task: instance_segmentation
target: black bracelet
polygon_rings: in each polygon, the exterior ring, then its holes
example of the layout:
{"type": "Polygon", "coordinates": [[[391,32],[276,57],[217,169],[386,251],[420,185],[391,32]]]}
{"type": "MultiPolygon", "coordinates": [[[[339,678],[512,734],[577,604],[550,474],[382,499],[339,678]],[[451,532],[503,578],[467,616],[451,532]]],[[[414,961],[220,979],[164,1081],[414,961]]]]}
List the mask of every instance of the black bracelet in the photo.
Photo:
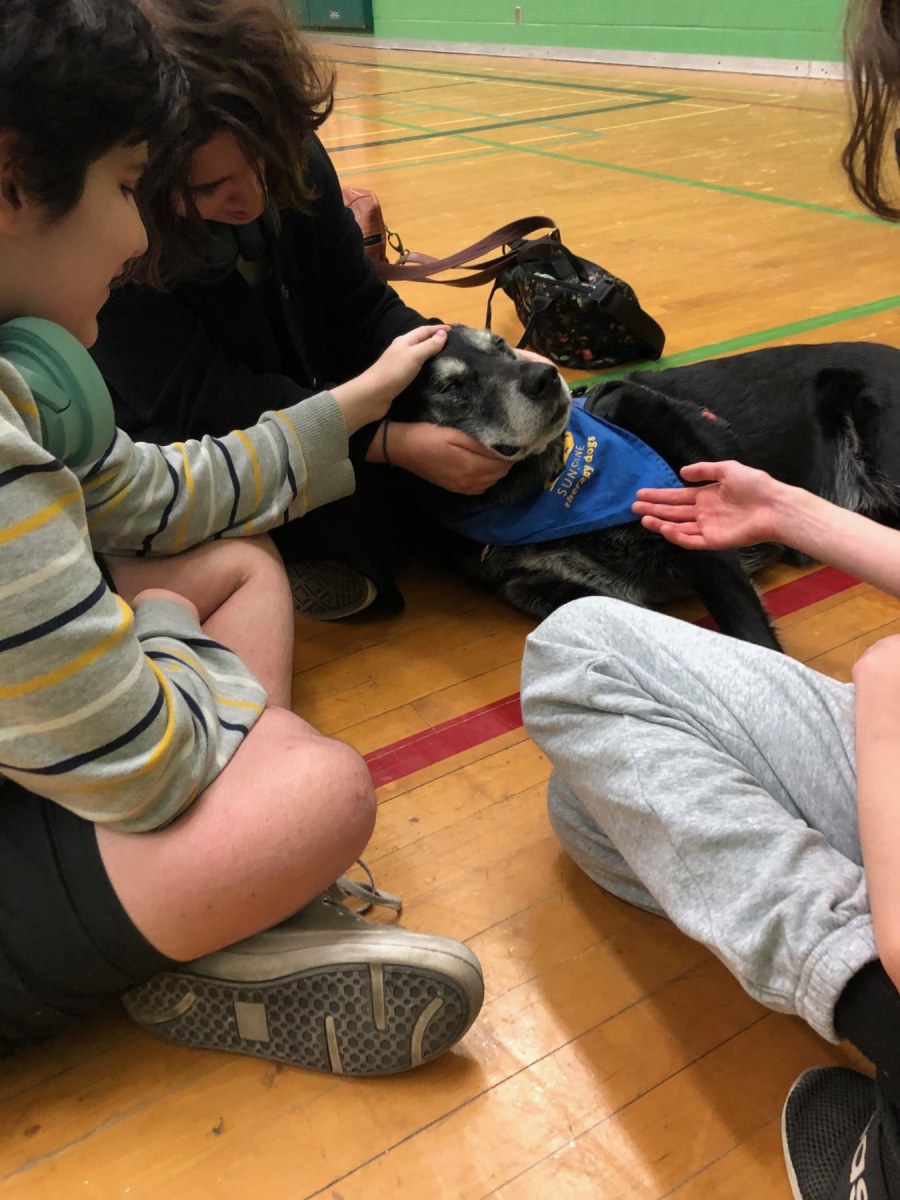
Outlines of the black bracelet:
{"type": "Polygon", "coordinates": [[[383,420],[382,429],[382,450],[384,463],[392,468],[394,465],[388,453],[387,443],[388,439],[388,432],[390,419],[387,415],[383,420]]]}

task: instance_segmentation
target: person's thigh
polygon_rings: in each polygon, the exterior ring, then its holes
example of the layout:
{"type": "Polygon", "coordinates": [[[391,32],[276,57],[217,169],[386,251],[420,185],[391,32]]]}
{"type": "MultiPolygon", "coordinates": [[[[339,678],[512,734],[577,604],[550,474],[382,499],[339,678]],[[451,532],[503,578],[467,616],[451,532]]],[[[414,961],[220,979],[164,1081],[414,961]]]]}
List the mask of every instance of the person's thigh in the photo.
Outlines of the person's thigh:
{"type": "Polygon", "coordinates": [[[268,707],[220,774],[181,816],[164,828],[135,836],[109,827],[98,829],[98,841],[107,873],[127,913],[150,942],[172,957],[186,962],[276,924],[298,910],[333,883],[362,852],[374,825],[375,805],[371,776],[361,756],[347,744],[321,734],[293,713],[268,707]]]}
{"type": "Polygon", "coordinates": [[[635,606],[600,598],[567,605],[538,627],[528,640],[523,671],[523,702],[530,729],[550,746],[553,761],[570,785],[582,775],[595,789],[612,791],[609,769],[622,751],[662,806],[679,779],[691,797],[709,791],[715,809],[722,809],[730,780],[739,791],[745,787],[765,793],[787,814],[826,836],[832,847],[857,864],[861,861],[855,803],[854,695],[852,686],[831,679],[792,659],[635,606]]]}
{"type": "Polygon", "coordinates": [[[109,882],[98,848],[94,825],[8,781],[0,783],[0,1056],[57,1032],[78,1017],[105,1005],[110,999],[171,966],[171,961],[148,944],[128,917],[109,882]]]}
{"type": "Polygon", "coordinates": [[[106,555],[104,561],[112,576],[119,594],[129,603],[141,590],[163,588],[183,596],[195,605],[202,623],[249,580],[255,571],[277,565],[280,571],[280,558],[271,540],[264,535],[257,537],[224,539],[206,543],[176,555],[140,558],[106,555]]]}
{"type": "Polygon", "coordinates": [[[799,1012],[828,1036],[833,1002],[852,971],[876,956],[856,823],[852,690],[786,657],[617,601],[583,600],[560,609],[530,636],[525,655],[522,696],[527,728],[554,764],[549,797],[554,828],[580,865],[602,886],[640,904],[645,894],[682,929],[722,958],[752,994],[774,1007],[799,1012]]]}

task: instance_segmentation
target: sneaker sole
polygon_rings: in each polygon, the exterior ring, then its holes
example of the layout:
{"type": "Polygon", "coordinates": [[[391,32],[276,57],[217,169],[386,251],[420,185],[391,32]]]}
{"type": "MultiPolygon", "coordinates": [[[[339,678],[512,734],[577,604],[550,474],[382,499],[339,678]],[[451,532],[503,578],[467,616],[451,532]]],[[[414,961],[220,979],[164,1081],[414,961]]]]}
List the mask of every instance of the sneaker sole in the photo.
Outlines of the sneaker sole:
{"type": "Polygon", "coordinates": [[[288,1063],[321,1072],[354,1076],[372,1076],[399,1073],[432,1060],[450,1048],[465,1034],[477,1015],[483,999],[483,980],[476,960],[453,956],[446,971],[407,962],[373,961],[369,939],[367,961],[333,961],[268,980],[228,981],[188,971],[163,973],[122,997],[127,1011],[141,1025],[159,1037],[180,1045],[234,1052],[288,1063]]]}

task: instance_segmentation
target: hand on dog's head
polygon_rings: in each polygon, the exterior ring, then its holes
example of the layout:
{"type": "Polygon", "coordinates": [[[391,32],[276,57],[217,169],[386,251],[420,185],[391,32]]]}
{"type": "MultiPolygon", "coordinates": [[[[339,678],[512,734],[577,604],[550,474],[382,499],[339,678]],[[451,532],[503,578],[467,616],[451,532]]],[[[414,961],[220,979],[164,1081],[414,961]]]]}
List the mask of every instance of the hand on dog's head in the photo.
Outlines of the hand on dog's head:
{"type": "Polygon", "coordinates": [[[542,452],[563,436],[572,399],[564,380],[553,365],[522,359],[500,336],[462,325],[452,325],[445,347],[425,364],[414,382],[395,401],[390,414],[395,420],[418,421],[459,429],[484,445],[516,462],[542,452]]]}

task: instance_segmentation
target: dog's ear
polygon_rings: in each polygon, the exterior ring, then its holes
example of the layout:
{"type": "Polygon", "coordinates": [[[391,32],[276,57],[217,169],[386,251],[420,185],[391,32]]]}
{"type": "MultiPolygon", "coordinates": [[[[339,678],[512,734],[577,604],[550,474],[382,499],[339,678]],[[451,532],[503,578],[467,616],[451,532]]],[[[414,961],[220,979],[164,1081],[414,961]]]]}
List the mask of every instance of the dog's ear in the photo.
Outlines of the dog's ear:
{"type": "Polygon", "coordinates": [[[584,393],[585,399],[585,407],[591,412],[598,416],[608,420],[615,420],[610,414],[613,410],[618,394],[626,381],[621,379],[604,381],[590,388],[584,393]]]}

